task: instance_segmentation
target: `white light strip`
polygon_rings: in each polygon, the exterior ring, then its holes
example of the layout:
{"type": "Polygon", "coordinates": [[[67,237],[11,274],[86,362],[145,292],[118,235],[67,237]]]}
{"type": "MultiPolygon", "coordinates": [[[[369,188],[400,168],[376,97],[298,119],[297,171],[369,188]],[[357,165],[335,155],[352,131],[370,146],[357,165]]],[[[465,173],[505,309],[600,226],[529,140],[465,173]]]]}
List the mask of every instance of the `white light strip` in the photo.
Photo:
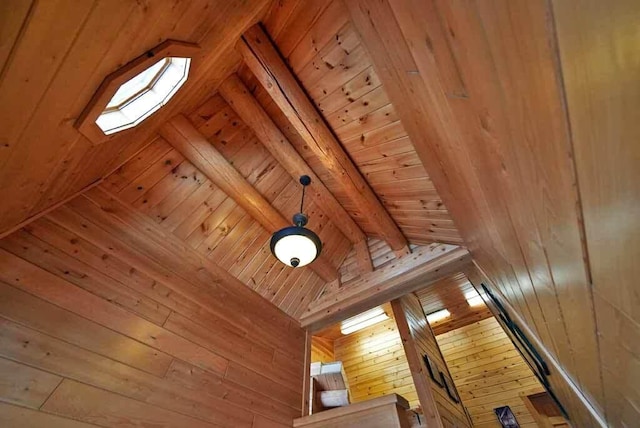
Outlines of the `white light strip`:
{"type": "Polygon", "coordinates": [[[427,315],[427,320],[430,324],[433,323],[437,322],[446,318],[450,316],[450,312],[446,309],[443,309],[438,311],[427,315]]]}
{"type": "Polygon", "coordinates": [[[341,324],[341,328],[344,329],[351,327],[351,326],[359,324],[366,321],[371,318],[378,316],[384,313],[384,311],[381,307],[377,307],[372,309],[355,316],[343,321],[341,324]]]}
{"type": "Polygon", "coordinates": [[[343,335],[347,335],[373,325],[389,318],[387,314],[383,312],[383,313],[368,319],[364,321],[357,324],[352,325],[348,327],[341,327],[341,332],[343,335]]]}

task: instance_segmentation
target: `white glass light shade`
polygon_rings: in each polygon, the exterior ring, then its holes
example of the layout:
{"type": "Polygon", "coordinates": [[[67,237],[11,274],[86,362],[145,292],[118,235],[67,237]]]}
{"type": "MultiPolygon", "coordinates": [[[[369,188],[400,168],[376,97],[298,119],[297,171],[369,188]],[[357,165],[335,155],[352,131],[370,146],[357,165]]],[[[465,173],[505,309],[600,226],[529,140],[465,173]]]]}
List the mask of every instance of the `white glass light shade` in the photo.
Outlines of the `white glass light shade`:
{"type": "Polygon", "coordinates": [[[162,59],[120,86],[118,90],[109,102],[107,107],[97,119],[96,123],[105,134],[109,135],[136,126],[167,103],[187,79],[190,65],[190,58],[171,57],[162,59]]]}
{"type": "Polygon", "coordinates": [[[293,226],[281,230],[274,235],[271,242],[271,248],[274,255],[283,263],[291,267],[301,267],[307,265],[316,259],[321,249],[319,238],[311,231],[302,227],[293,226]],[[299,262],[294,266],[294,260],[299,262]]]}

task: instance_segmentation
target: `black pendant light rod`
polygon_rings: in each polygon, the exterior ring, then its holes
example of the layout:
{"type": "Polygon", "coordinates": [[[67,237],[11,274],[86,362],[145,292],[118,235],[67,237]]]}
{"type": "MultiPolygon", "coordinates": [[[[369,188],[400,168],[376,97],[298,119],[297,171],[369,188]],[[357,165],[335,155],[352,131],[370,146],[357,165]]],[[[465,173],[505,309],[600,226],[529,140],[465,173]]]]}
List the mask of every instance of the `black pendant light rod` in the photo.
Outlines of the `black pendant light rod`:
{"type": "Polygon", "coordinates": [[[304,175],[300,177],[300,182],[303,186],[302,196],[301,200],[300,209],[300,213],[304,212],[303,211],[303,205],[305,193],[306,186],[307,186],[311,183],[311,179],[308,175],[304,175]]]}

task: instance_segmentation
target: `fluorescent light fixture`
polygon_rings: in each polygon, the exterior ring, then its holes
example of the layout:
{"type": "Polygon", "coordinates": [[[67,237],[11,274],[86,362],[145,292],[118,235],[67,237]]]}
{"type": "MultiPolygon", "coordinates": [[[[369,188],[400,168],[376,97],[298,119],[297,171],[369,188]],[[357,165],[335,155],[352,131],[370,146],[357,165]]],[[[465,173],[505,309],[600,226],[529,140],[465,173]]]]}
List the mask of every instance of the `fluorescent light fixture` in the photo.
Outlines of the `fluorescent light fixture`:
{"type": "Polygon", "coordinates": [[[381,307],[377,307],[356,316],[346,320],[341,323],[341,332],[343,335],[347,335],[385,320],[389,318],[388,316],[381,307]]]}
{"type": "Polygon", "coordinates": [[[465,298],[470,306],[472,307],[479,306],[484,304],[482,297],[478,294],[476,290],[471,290],[466,293],[465,294],[465,298]]]}
{"type": "Polygon", "coordinates": [[[427,320],[430,324],[433,323],[440,321],[450,316],[450,312],[446,309],[442,309],[442,310],[437,311],[427,315],[427,320]]]}

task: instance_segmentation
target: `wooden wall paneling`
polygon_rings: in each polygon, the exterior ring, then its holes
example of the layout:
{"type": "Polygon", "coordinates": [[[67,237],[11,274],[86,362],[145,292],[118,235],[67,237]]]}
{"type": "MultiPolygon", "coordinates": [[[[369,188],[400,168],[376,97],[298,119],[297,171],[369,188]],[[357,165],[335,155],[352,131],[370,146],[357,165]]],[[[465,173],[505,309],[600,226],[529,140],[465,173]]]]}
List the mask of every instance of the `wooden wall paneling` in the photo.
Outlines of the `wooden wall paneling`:
{"type": "Polygon", "coordinates": [[[43,406],[42,410],[100,426],[117,426],[125,423],[133,425],[155,424],[159,426],[190,426],[202,428],[212,427],[216,425],[162,408],[126,398],[119,395],[77,382],[65,379],[43,406]]]}
{"type": "Polygon", "coordinates": [[[433,281],[460,270],[470,263],[469,253],[464,248],[443,244],[432,244],[431,246],[417,247],[412,254],[401,257],[394,262],[361,276],[342,286],[337,292],[321,295],[307,310],[301,318],[301,325],[315,331],[333,323],[347,318],[421,288],[433,281]]]}
{"type": "Polygon", "coordinates": [[[390,308],[387,309],[390,319],[354,333],[335,339],[334,344],[335,360],[343,362],[349,385],[351,402],[358,402],[367,400],[392,393],[396,393],[408,400],[412,408],[418,407],[419,403],[402,345],[401,339],[390,308]]]}
{"type": "Polygon", "coordinates": [[[94,5],[88,2],[80,7],[67,2],[36,5],[22,36],[14,48],[14,54],[0,84],[0,97],[7,109],[0,114],[3,118],[7,151],[3,150],[0,162],[0,182],[7,183],[3,188],[7,201],[7,210],[3,211],[0,222],[6,228],[28,217],[30,209],[37,201],[49,175],[55,168],[57,157],[63,156],[79,137],[68,125],[64,136],[59,137],[58,144],[47,145],[36,150],[24,146],[36,144],[48,136],[48,126],[57,126],[58,118],[51,114],[51,109],[57,103],[68,104],[73,93],[68,93],[69,85],[81,78],[85,65],[91,69],[100,60],[104,48],[108,46],[109,37],[120,29],[123,22],[132,11],[132,5],[116,8],[114,4],[94,5]],[[45,57],[33,54],[44,42],[53,55],[45,57]],[[41,166],[28,174],[24,174],[24,164],[36,164],[41,166]],[[111,14],[116,18],[109,23],[99,22],[98,17],[111,14]],[[78,39],[90,43],[80,47],[75,43],[78,39]],[[86,48],[90,44],[97,45],[91,54],[86,48]],[[16,186],[20,191],[11,196],[12,186],[16,186]],[[60,20],[59,16],[65,16],[69,21],[60,20]],[[101,44],[106,37],[107,43],[101,44]]]}
{"type": "Polygon", "coordinates": [[[490,310],[484,303],[471,307],[467,301],[466,294],[470,292],[475,293],[475,289],[464,273],[460,272],[436,282],[421,290],[416,291],[416,294],[420,300],[423,310],[427,315],[442,309],[447,309],[452,315],[442,320],[430,324],[435,335],[438,336],[445,333],[493,316],[490,310]]]}
{"type": "MultiPolygon", "coordinates": [[[[2,250],[2,261],[6,273],[2,280],[6,282],[19,283],[21,289],[75,313],[98,322],[102,325],[169,354],[177,355],[184,359],[203,366],[210,370],[217,372],[223,372],[228,361],[220,356],[204,353],[200,348],[176,335],[119,308],[98,297],[78,288],[7,252],[2,250]]],[[[165,358],[161,353],[148,352],[147,355],[152,356],[151,361],[157,361],[161,366],[165,358]]],[[[109,346],[93,342],[93,338],[89,337],[85,339],[80,335],[76,334],[76,340],[85,340],[93,346],[109,346]]],[[[119,357],[130,363],[126,354],[119,357]]],[[[131,356],[134,362],[138,357],[135,352],[131,356]]],[[[137,352],[148,348],[140,347],[137,352]]],[[[91,331],[91,325],[84,327],[91,331]]]]}
{"type": "Polygon", "coordinates": [[[335,361],[334,346],[334,340],[329,339],[319,336],[313,336],[311,340],[311,362],[320,362],[327,363],[335,361]]]}
{"type": "Polygon", "coordinates": [[[33,297],[4,283],[0,283],[0,293],[3,298],[1,310],[4,317],[24,325],[28,325],[37,330],[83,347],[157,376],[162,377],[166,372],[172,360],[171,356],[145,345],[117,334],[93,322],[59,308],[46,302],[33,297]]]}
{"type": "Polygon", "coordinates": [[[634,113],[637,109],[638,82],[632,77],[637,67],[637,53],[634,47],[637,39],[633,24],[638,18],[640,10],[635,2],[619,1],[606,6],[597,2],[585,2],[578,7],[553,1],[552,7],[569,122],[584,225],[584,233],[593,288],[595,313],[600,346],[604,393],[604,409],[610,426],[634,425],[638,419],[640,404],[638,365],[640,349],[625,344],[637,344],[640,336],[640,301],[637,290],[638,265],[636,261],[640,248],[638,220],[640,193],[638,182],[638,142],[639,128],[634,113]]]}
{"type": "Polygon", "coordinates": [[[42,405],[62,381],[62,377],[49,373],[12,361],[0,357],[0,373],[2,373],[2,383],[0,383],[0,395],[5,402],[27,407],[37,409],[42,405]]]}
{"type": "Polygon", "coordinates": [[[399,251],[407,245],[403,236],[379,202],[360,174],[348,158],[341,146],[335,139],[303,91],[295,80],[264,32],[258,27],[254,26],[250,33],[245,33],[242,42],[238,45],[245,61],[262,85],[266,89],[289,119],[294,127],[306,141],[309,147],[323,162],[324,167],[328,169],[336,176],[349,177],[349,181],[339,180],[350,197],[367,207],[367,211],[379,229],[378,233],[388,241],[394,250],[399,251]],[[321,157],[329,152],[338,162],[321,157]]]}
{"type": "Polygon", "coordinates": [[[437,341],[451,374],[462,401],[468,411],[474,425],[480,427],[499,426],[499,424],[492,409],[506,405],[510,407],[521,427],[537,427],[536,423],[521,397],[521,393],[544,392],[544,389],[496,320],[492,317],[436,336],[437,341]]]}
{"type": "MultiPolygon", "coordinates": [[[[383,265],[388,262],[397,258],[389,246],[384,241],[374,238],[370,238],[366,241],[369,248],[370,258],[373,269],[378,269],[383,265]]],[[[340,267],[340,281],[342,285],[356,278],[361,274],[357,264],[357,253],[352,249],[340,267]]],[[[414,250],[416,246],[412,246],[411,249],[414,250]]]]}
{"type": "MultiPolygon", "coordinates": [[[[593,303],[578,224],[579,217],[573,164],[566,154],[571,149],[562,93],[557,76],[556,51],[548,48],[550,36],[547,27],[548,5],[541,2],[517,8],[478,8],[477,17],[454,8],[451,13],[461,17],[458,25],[467,28],[473,25],[484,29],[487,38],[484,48],[486,54],[476,56],[464,57],[454,44],[454,52],[463,69],[469,70],[467,82],[490,74],[494,75],[494,88],[488,89],[486,83],[472,82],[485,104],[505,126],[503,141],[514,136],[523,143],[532,138],[537,142],[534,146],[523,144],[519,150],[514,150],[509,143],[503,143],[507,161],[513,165],[513,176],[517,182],[524,183],[525,193],[513,192],[522,199],[515,198],[522,207],[513,215],[518,240],[523,241],[537,239],[544,248],[544,252],[529,247],[525,254],[528,264],[535,266],[547,266],[548,273],[536,268],[536,290],[543,306],[557,305],[559,310],[572,352],[585,358],[576,358],[574,373],[586,395],[597,404],[602,402],[602,380],[593,374],[599,372],[597,339],[594,334],[584,334],[585,329],[591,333],[594,328],[593,303]],[[512,16],[528,15],[523,21],[529,37],[515,37],[508,42],[504,37],[504,31],[511,31],[514,36],[512,16]],[[524,104],[516,103],[512,97],[505,97],[501,106],[496,103],[491,90],[523,96],[533,93],[524,104]],[[536,65],[535,69],[520,59],[524,56],[533,59],[536,65]],[[493,58],[492,64],[484,64],[480,58],[493,58]],[[535,111],[535,121],[528,114],[535,111]],[[545,283],[551,290],[545,293],[545,283]],[[486,90],[483,95],[476,87],[486,90]]],[[[478,40],[475,36],[459,34],[457,40],[467,47],[478,40]]],[[[567,367],[571,365],[565,356],[567,367]]]]}
{"type": "Polygon", "coordinates": [[[118,194],[122,190],[144,171],[152,166],[170,151],[173,148],[159,137],[152,141],[149,145],[144,148],[133,158],[118,168],[111,174],[104,179],[104,184],[110,192],[118,194]]]}
{"type": "MultiPolygon", "coordinates": [[[[342,0],[333,0],[322,12],[314,23],[308,27],[307,31],[287,57],[287,61],[291,66],[303,64],[307,64],[319,50],[323,48],[333,37],[348,21],[348,13],[342,0]]],[[[268,26],[265,26],[268,34],[278,43],[281,39],[273,35],[268,26]]]]}
{"type": "Polygon", "coordinates": [[[110,264],[111,260],[101,259],[102,253],[93,247],[73,234],[69,234],[45,218],[29,225],[29,229],[16,232],[0,242],[2,248],[41,267],[47,271],[99,297],[104,298],[129,311],[158,325],[162,325],[170,313],[170,307],[158,302],[159,295],[145,296],[146,286],[135,284],[133,278],[129,279],[126,270],[118,274],[117,270],[127,265],[113,263],[106,274],[90,265],[94,260],[101,264],[110,264]],[[121,287],[113,283],[115,277],[128,287],[121,287]]]}
{"type": "MultiPolygon", "coordinates": [[[[236,169],[228,163],[224,156],[212,147],[202,135],[188,121],[183,115],[175,118],[163,128],[163,135],[168,139],[184,153],[212,180],[246,210],[250,215],[261,223],[266,230],[275,231],[291,224],[265,200],[240,174],[236,169]]],[[[337,273],[327,260],[322,256],[310,267],[326,280],[337,278],[337,273]]]]}
{"type": "MultiPolygon", "coordinates": [[[[551,390],[556,396],[563,407],[567,410],[572,421],[578,425],[603,427],[607,424],[589,403],[575,382],[547,349],[543,345],[512,306],[508,300],[504,298],[490,280],[476,264],[465,270],[465,274],[478,290],[483,289],[477,285],[485,284],[495,295],[499,296],[500,302],[514,322],[519,326],[541,355],[550,371],[551,375],[547,377],[551,390]],[[572,409],[582,409],[586,411],[570,413],[572,409]]],[[[508,326],[497,315],[501,312],[482,291],[481,295],[507,335],[512,337],[508,326]]],[[[527,352],[518,341],[511,339],[521,356],[525,356],[527,352]]],[[[517,365],[518,359],[514,356],[510,362],[517,365]]],[[[500,364],[495,362],[495,368],[500,364]]]]}
{"type": "Polygon", "coordinates": [[[275,26],[267,21],[266,26],[267,30],[276,30],[274,40],[283,45],[283,54],[286,58],[294,49],[313,25],[320,17],[325,9],[334,2],[330,0],[322,0],[309,4],[300,0],[295,7],[295,8],[289,15],[285,25],[281,25],[279,32],[275,26]]]}
{"type": "Polygon", "coordinates": [[[551,351],[580,382],[595,403],[601,394],[595,362],[598,352],[593,335],[583,333],[593,321],[578,227],[578,219],[574,203],[576,195],[570,179],[571,164],[565,155],[568,142],[562,114],[548,115],[562,110],[546,23],[546,5],[533,2],[522,9],[510,4],[462,8],[439,1],[436,6],[455,35],[447,34],[469,97],[459,98],[448,96],[439,77],[443,63],[437,63],[426,47],[406,41],[430,28],[426,23],[415,24],[423,14],[410,13],[409,3],[377,6],[348,2],[350,12],[373,57],[378,72],[392,97],[418,150],[447,206],[452,210],[476,259],[496,281],[509,299],[551,351]],[[514,34],[515,43],[508,52],[504,51],[505,34],[520,26],[511,21],[526,17],[528,23],[521,25],[536,35],[526,42],[514,34]],[[514,97],[504,97],[507,89],[525,98],[534,86],[538,95],[519,107],[510,107],[514,97]],[[486,143],[464,144],[463,134],[488,139],[487,129],[495,137],[486,143]],[[523,57],[537,58],[538,71],[516,72],[526,68],[523,57]],[[553,203],[554,215],[544,210],[547,200],[563,199],[557,204],[553,203]],[[573,347],[589,357],[579,362],[574,361],[573,347]],[[531,140],[547,146],[531,151],[527,145],[531,140]],[[432,117],[433,127],[419,127],[419,121],[432,117]],[[552,258],[546,259],[541,249],[548,245],[552,258]],[[408,66],[418,74],[409,76],[404,73],[408,66]],[[403,26],[387,18],[391,15],[402,21],[403,26]],[[560,240],[549,241],[556,230],[560,240]],[[493,29],[489,34],[482,33],[488,25],[493,29]],[[407,91],[423,95],[410,98],[407,91]],[[520,242],[537,242],[526,246],[520,242]],[[498,194],[490,189],[503,189],[498,194]],[[518,122],[526,118],[526,125],[518,122]]]}
{"type": "Polygon", "coordinates": [[[449,397],[447,392],[430,379],[422,357],[426,355],[437,364],[439,371],[450,377],[450,372],[443,358],[434,334],[426,320],[419,298],[415,294],[411,293],[399,299],[392,301],[392,307],[406,356],[422,409],[428,425],[439,426],[464,426],[471,427],[471,422],[462,403],[456,403],[449,397]]]}
{"type": "MultiPolygon", "coordinates": [[[[311,6],[299,0],[287,0],[280,2],[273,2],[270,8],[263,19],[262,24],[270,36],[272,40],[282,41],[286,46],[288,52],[294,49],[297,45],[303,41],[303,37],[309,33],[310,29],[314,24],[323,14],[324,9],[334,2],[330,0],[315,1],[311,6]]],[[[249,87],[254,88],[258,83],[245,64],[241,64],[238,70],[238,74],[243,77],[249,87]]]]}
{"type": "MultiPolygon", "coordinates": [[[[108,241],[108,236],[101,232],[96,235],[97,229],[93,231],[95,232],[86,237],[95,240],[105,238],[107,247],[102,247],[103,251],[107,249],[111,252],[105,252],[103,256],[106,259],[110,254],[115,256],[124,257],[132,263],[132,268],[130,272],[137,270],[143,271],[139,268],[144,267],[144,258],[136,257],[135,253],[128,252],[120,245],[112,239],[108,241]],[[117,251],[113,255],[113,250],[117,251]]],[[[91,230],[90,224],[86,223],[82,218],[77,216],[73,217],[56,215],[55,220],[61,222],[70,228],[74,229],[76,225],[86,230],[91,230]]],[[[178,295],[166,300],[169,305],[172,300],[176,300],[180,305],[174,304],[174,308],[179,308],[182,306],[181,312],[189,311],[193,311],[193,304],[187,299],[180,298],[178,293],[178,295]]],[[[161,289],[168,290],[166,288],[158,286],[171,276],[163,277],[151,272],[153,280],[151,288],[172,295],[161,289]]],[[[173,278],[173,282],[181,283],[177,278],[173,278]]],[[[202,300],[205,296],[198,296],[202,300]]],[[[216,306],[211,306],[212,310],[216,306]]]]}
{"type": "Polygon", "coordinates": [[[2,13],[0,15],[3,19],[2,32],[0,46],[0,66],[4,69],[9,58],[16,44],[16,40],[20,37],[23,31],[25,22],[29,15],[33,10],[33,1],[26,1],[18,0],[16,1],[3,3],[2,13]]]}
{"type": "Polygon", "coordinates": [[[91,428],[97,426],[37,411],[22,407],[0,402],[0,422],[9,426],[17,428],[30,428],[36,426],[44,426],[54,428],[91,428]]]}
{"type": "Polygon", "coordinates": [[[3,318],[0,321],[0,333],[3,344],[2,355],[84,383],[115,392],[121,395],[201,419],[227,426],[251,426],[251,416],[233,408],[231,404],[215,401],[210,398],[206,400],[195,391],[184,388],[86,350],[39,333],[34,330],[10,322],[3,318]]]}
{"type": "MultiPolygon", "coordinates": [[[[187,250],[178,238],[173,238],[149,217],[105,197],[104,190],[98,190],[82,203],[75,201],[40,220],[28,231],[21,231],[18,240],[13,235],[0,242],[18,253],[19,257],[0,249],[2,281],[10,283],[1,286],[0,329],[1,354],[0,365],[4,373],[11,368],[10,383],[1,385],[0,398],[26,405],[27,384],[36,409],[47,399],[42,411],[103,426],[126,423],[162,423],[166,426],[251,426],[259,414],[261,423],[289,424],[301,412],[299,399],[302,385],[304,332],[288,317],[192,250],[187,250]],[[90,293],[69,282],[70,271],[56,271],[56,276],[20,257],[32,256],[25,248],[41,238],[47,239],[47,249],[58,249],[56,256],[67,263],[76,258],[93,271],[102,273],[114,289],[126,290],[134,285],[157,301],[171,302],[172,313],[161,328],[118,306],[116,302],[90,293]]],[[[66,420],[43,413],[35,415],[9,408],[2,420],[22,414],[35,424],[62,423],[66,420]]],[[[43,263],[36,255],[34,263],[43,263]]]]}
{"type": "MultiPolygon", "coordinates": [[[[80,213],[79,223],[72,224],[73,231],[87,237],[87,230],[91,223],[98,223],[92,230],[93,234],[97,232],[101,240],[108,241],[108,234],[116,237],[139,251],[146,251],[146,259],[153,263],[154,269],[141,265],[149,275],[159,278],[157,271],[169,276],[173,282],[179,283],[187,290],[192,290],[189,298],[204,299],[211,308],[233,308],[237,312],[232,322],[237,326],[246,326],[246,331],[250,332],[255,326],[253,318],[263,319],[266,323],[264,332],[253,337],[259,341],[269,334],[275,334],[276,340],[282,341],[287,336],[279,333],[277,327],[270,328],[270,324],[284,325],[289,324],[277,308],[264,307],[262,312],[249,315],[244,305],[248,301],[258,303],[260,298],[221,268],[188,248],[185,244],[166,233],[147,217],[129,209],[117,200],[100,191],[86,195],[92,199],[83,198],[75,200],[71,204],[75,212],[80,213]],[[187,278],[204,286],[208,293],[220,293],[217,301],[204,294],[188,282],[187,278]],[[221,278],[233,284],[239,297],[227,294],[220,284],[221,278]],[[179,264],[175,259],[175,253],[184,253],[192,256],[179,264]],[[193,278],[193,271],[198,273],[193,278]]],[[[283,343],[294,343],[298,339],[292,336],[283,343]]],[[[102,242],[93,242],[102,246],[102,242]]],[[[222,315],[227,311],[222,311],[218,315],[222,315]]],[[[105,247],[110,252],[113,248],[105,247]]],[[[120,249],[122,245],[114,247],[120,249]]]]}
{"type": "MultiPolygon", "coordinates": [[[[475,176],[470,176],[470,172],[475,172],[465,152],[446,151],[449,146],[425,147],[427,141],[445,141],[458,142],[462,137],[461,132],[454,122],[446,99],[435,79],[438,73],[430,73],[434,88],[424,84],[419,78],[418,74],[413,74],[414,78],[409,78],[403,70],[409,69],[418,71],[417,66],[407,46],[398,23],[388,19],[394,12],[388,4],[382,4],[375,10],[370,10],[369,5],[352,3],[347,3],[353,20],[370,51],[378,74],[382,74],[382,79],[388,89],[395,107],[399,110],[418,153],[430,172],[431,176],[439,186],[440,193],[460,219],[466,219],[459,225],[468,243],[472,234],[485,233],[494,233],[485,211],[479,209],[481,201],[474,199],[473,192],[480,194],[481,189],[475,176]],[[432,127],[419,126],[426,116],[423,112],[429,112],[435,119],[432,127]],[[454,204],[456,200],[465,201],[474,205],[463,211],[454,204]],[[367,18],[366,22],[362,18],[372,12],[376,13],[379,21],[375,25],[367,18]],[[436,163],[436,158],[447,159],[447,175],[441,168],[441,163],[436,163]],[[393,37],[386,47],[378,28],[384,32],[384,37],[393,37]],[[454,199],[451,193],[452,189],[458,189],[458,197],[454,199]],[[410,93],[423,94],[422,98],[418,97],[408,98],[410,93]],[[467,218],[460,211],[477,214],[467,218]],[[464,161],[468,174],[464,174],[461,166],[464,161]],[[484,227],[472,227],[481,221],[484,227]],[[430,106],[440,106],[438,109],[430,106]]],[[[513,299],[521,311],[523,307],[528,311],[528,307],[522,304],[522,293],[513,295],[513,299]]],[[[522,312],[527,319],[531,319],[530,312],[522,312]]],[[[436,65],[432,63],[432,68],[437,69],[436,65]]]]}
{"type": "Polygon", "coordinates": [[[263,395],[243,386],[226,383],[218,376],[176,360],[167,374],[167,378],[179,385],[183,385],[201,391],[205,396],[214,399],[223,399],[238,406],[245,406],[250,405],[251,412],[265,416],[283,423],[287,423],[300,414],[300,402],[289,405],[263,395]]]}

